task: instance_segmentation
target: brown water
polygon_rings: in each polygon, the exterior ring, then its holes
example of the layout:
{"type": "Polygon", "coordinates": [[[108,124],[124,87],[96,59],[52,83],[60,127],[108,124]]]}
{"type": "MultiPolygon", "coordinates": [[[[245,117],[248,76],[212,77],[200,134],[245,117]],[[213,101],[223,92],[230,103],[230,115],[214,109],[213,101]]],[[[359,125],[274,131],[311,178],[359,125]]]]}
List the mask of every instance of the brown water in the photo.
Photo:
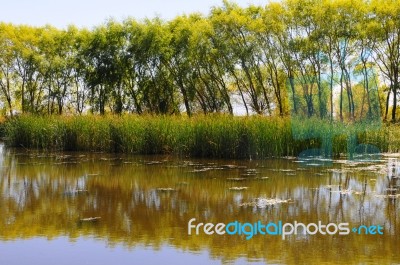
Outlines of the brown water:
{"type": "Polygon", "coordinates": [[[66,153],[41,153],[7,149],[0,145],[0,264],[254,264],[400,264],[400,222],[397,196],[400,183],[400,160],[395,155],[383,156],[380,161],[360,162],[338,160],[321,168],[292,158],[256,161],[202,160],[168,157],[137,157],[108,154],[66,153]],[[188,220],[196,218],[196,222],[227,223],[237,220],[241,222],[273,222],[332,223],[348,222],[351,228],[361,225],[384,225],[384,235],[369,235],[353,233],[346,235],[292,235],[283,240],[281,236],[257,235],[247,241],[243,235],[188,235],[188,220]]]}

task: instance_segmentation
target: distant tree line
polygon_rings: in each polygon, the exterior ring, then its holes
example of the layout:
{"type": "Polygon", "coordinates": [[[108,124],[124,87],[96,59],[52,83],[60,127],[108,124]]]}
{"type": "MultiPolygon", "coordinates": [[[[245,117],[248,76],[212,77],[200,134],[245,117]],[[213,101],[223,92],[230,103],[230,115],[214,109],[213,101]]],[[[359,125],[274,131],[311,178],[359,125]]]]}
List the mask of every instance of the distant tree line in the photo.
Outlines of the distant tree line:
{"type": "Polygon", "coordinates": [[[164,21],[158,18],[139,21],[130,18],[122,22],[111,20],[91,30],[70,26],[65,29],[57,29],[51,26],[37,27],[0,23],[0,98],[3,112],[11,115],[16,112],[46,114],[80,113],[89,112],[104,114],[108,112],[119,114],[126,112],[130,113],[175,114],[182,112],[189,114],[222,112],[233,114],[235,104],[241,105],[247,113],[284,116],[292,113],[300,115],[354,120],[377,116],[381,111],[384,119],[396,120],[397,99],[399,94],[400,40],[400,0],[288,0],[276,3],[272,2],[263,7],[253,6],[242,8],[226,0],[221,7],[213,7],[207,16],[197,14],[183,15],[169,21],[164,21]]]}

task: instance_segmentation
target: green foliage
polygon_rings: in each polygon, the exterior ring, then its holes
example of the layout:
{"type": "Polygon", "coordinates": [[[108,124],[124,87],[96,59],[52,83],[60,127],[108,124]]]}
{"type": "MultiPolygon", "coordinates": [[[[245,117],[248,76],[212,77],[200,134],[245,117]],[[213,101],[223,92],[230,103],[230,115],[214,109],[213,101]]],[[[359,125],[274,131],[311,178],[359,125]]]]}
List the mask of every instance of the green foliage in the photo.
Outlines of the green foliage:
{"type": "Polygon", "coordinates": [[[243,117],[234,117],[226,115],[196,115],[191,118],[179,116],[124,115],[120,116],[49,116],[43,117],[24,115],[5,122],[6,139],[11,146],[56,150],[93,151],[118,152],[137,154],[172,154],[182,156],[226,158],[261,158],[299,155],[301,151],[313,148],[320,148],[323,142],[331,141],[334,156],[346,154],[349,136],[356,135],[358,143],[374,145],[382,151],[398,151],[400,147],[392,135],[398,127],[392,126],[385,126],[380,128],[374,124],[356,124],[332,123],[318,119],[301,120],[293,119],[271,118],[259,116],[243,117]]]}
{"type": "Polygon", "coordinates": [[[185,112],[189,116],[199,113],[224,113],[233,114],[235,105],[239,104],[247,113],[286,116],[290,113],[310,117],[356,121],[379,114],[371,109],[383,110],[383,118],[387,120],[390,109],[392,122],[396,120],[397,96],[400,84],[400,39],[399,0],[372,1],[360,0],[349,1],[339,0],[289,0],[269,3],[264,7],[252,5],[244,8],[225,0],[221,7],[213,7],[208,15],[194,14],[178,16],[170,21],[164,21],[159,18],[137,21],[129,18],[122,22],[111,20],[90,30],[70,26],[66,29],[57,29],[50,26],[38,27],[0,23],[0,106],[11,117],[17,112],[50,115],[54,114],[111,113],[119,115],[125,113],[170,115],[185,112]],[[377,88],[387,86],[380,96],[377,88]],[[377,99],[383,98],[381,104],[377,99]]]}

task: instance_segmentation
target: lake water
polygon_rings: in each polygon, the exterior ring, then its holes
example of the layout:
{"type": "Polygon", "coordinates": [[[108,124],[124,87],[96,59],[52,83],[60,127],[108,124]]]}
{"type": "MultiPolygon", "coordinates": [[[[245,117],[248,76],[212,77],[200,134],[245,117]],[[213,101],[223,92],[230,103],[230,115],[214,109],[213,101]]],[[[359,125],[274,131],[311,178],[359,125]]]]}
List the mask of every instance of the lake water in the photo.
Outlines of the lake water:
{"type": "Polygon", "coordinates": [[[399,212],[400,158],[394,154],[384,155],[377,161],[348,161],[344,160],[324,161],[323,165],[314,161],[300,161],[294,158],[245,161],[192,159],[163,156],[132,156],[96,153],[48,153],[11,149],[0,146],[0,264],[224,264],[400,264],[400,221],[399,212]],[[303,223],[348,223],[350,229],[363,225],[368,226],[379,225],[383,227],[383,234],[370,234],[351,232],[347,235],[306,235],[302,233],[288,236],[283,240],[280,235],[265,235],[257,234],[247,241],[245,235],[207,235],[202,232],[198,235],[188,235],[188,221],[196,217],[195,223],[229,223],[235,221],[246,223],[264,222],[303,223]]]}

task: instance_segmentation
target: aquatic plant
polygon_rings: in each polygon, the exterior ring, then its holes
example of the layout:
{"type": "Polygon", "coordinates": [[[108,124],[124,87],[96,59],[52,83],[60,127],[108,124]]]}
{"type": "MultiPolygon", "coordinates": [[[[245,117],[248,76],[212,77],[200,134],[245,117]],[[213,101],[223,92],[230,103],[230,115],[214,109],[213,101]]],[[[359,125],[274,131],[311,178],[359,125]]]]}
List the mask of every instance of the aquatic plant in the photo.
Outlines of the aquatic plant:
{"type": "Polygon", "coordinates": [[[118,152],[137,154],[172,154],[182,156],[226,158],[260,158],[290,156],[296,156],[305,150],[320,150],[321,155],[331,155],[335,157],[356,151],[361,146],[365,149],[372,146],[381,152],[397,152],[400,148],[400,131],[397,125],[351,124],[314,119],[296,119],[260,116],[240,117],[235,117],[228,115],[201,115],[190,118],[183,116],[140,116],[136,115],[106,116],[87,115],[83,116],[43,116],[23,115],[16,118],[7,120],[4,124],[4,132],[8,145],[18,147],[53,150],[118,152]]]}

